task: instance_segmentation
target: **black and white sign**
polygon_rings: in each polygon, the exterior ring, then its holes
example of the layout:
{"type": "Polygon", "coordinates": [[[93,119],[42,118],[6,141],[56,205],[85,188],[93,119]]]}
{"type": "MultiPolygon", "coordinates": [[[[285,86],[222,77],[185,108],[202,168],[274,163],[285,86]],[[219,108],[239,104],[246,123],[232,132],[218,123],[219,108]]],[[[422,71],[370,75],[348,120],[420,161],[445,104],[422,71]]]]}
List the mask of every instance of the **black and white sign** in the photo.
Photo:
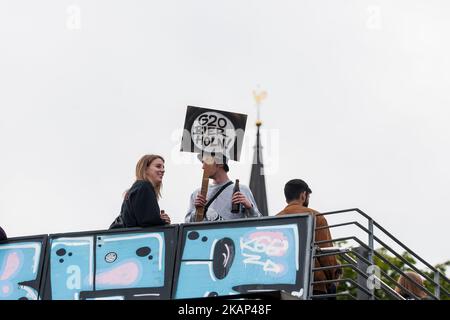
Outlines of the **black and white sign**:
{"type": "Polygon", "coordinates": [[[220,153],[224,154],[228,159],[238,161],[240,157],[245,130],[246,125],[247,115],[211,109],[201,108],[192,106],[188,106],[186,116],[181,147],[181,151],[199,153],[203,154],[220,153]]]}

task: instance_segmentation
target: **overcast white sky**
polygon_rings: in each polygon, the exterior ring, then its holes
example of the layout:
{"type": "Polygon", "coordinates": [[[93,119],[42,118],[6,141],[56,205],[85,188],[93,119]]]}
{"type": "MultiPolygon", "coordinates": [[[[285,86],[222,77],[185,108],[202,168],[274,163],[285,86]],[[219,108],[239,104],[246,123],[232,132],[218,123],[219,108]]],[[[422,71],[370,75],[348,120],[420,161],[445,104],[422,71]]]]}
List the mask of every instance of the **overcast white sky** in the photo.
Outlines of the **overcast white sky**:
{"type": "Polygon", "coordinates": [[[192,105],[249,114],[242,163],[231,163],[230,176],[248,184],[254,139],[255,106],[251,91],[259,87],[269,93],[262,106],[264,156],[266,161],[268,200],[271,215],[284,208],[283,185],[291,178],[303,178],[313,190],[310,206],[322,212],[359,207],[432,264],[449,260],[450,131],[448,124],[450,117],[450,5],[448,1],[388,0],[321,1],[207,0],[188,1],[88,0],[83,1],[39,0],[0,0],[0,223],[11,236],[105,229],[119,213],[123,192],[133,183],[135,163],[145,153],[157,153],[166,157],[166,173],[161,207],[169,213],[175,223],[182,223],[191,191],[201,185],[201,166],[192,155],[178,152],[186,106],[192,105]]]}

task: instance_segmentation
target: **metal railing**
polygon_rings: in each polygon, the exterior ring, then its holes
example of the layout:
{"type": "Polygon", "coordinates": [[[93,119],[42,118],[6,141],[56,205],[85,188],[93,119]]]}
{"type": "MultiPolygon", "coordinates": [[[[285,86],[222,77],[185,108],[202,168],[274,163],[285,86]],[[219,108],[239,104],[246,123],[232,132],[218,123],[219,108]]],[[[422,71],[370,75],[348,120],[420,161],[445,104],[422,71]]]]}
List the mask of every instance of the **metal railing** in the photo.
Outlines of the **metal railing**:
{"type": "Polygon", "coordinates": [[[318,214],[318,216],[325,216],[342,215],[348,213],[356,213],[367,221],[367,228],[357,221],[351,221],[320,227],[316,227],[316,231],[327,229],[334,229],[349,226],[355,226],[367,235],[367,240],[363,241],[354,235],[332,239],[333,242],[342,242],[353,241],[357,243],[358,247],[337,248],[333,247],[320,248],[319,244],[330,243],[331,240],[315,241],[312,255],[314,259],[329,256],[334,256],[341,261],[339,265],[329,266],[322,266],[318,268],[312,268],[310,294],[310,299],[333,299],[340,298],[377,300],[381,298],[386,299],[404,300],[405,293],[412,299],[421,299],[417,292],[424,293],[427,299],[439,300],[450,296],[449,292],[440,283],[450,284],[450,280],[442,273],[405,245],[369,216],[358,208],[318,214]],[[347,278],[333,279],[322,281],[314,281],[314,273],[329,270],[336,270],[337,268],[351,270],[357,275],[358,280],[347,278]],[[380,239],[380,234],[397,244],[408,255],[419,261],[430,270],[434,277],[431,277],[417,267],[403,255],[397,252],[390,246],[380,239]],[[336,284],[337,288],[339,284],[345,284],[347,289],[342,292],[337,291],[332,293],[313,294],[313,287],[320,284],[324,285],[336,284]],[[434,288],[434,293],[427,289],[423,283],[419,283],[407,274],[404,267],[409,268],[430,284],[434,288]],[[403,264],[403,269],[397,266],[387,259],[383,252],[387,252],[391,254],[403,264]],[[404,277],[408,283],[408,286],[398,282],[393,276],[395,274],[404,277]],[[379,266],[381,262],[389,268],[386,272],[379,266]],[[356,298],[349,290],[356,289],[357,294],[356,298]],[[400,288],[401,295],[394,288],[400,288]],[[376,250],[375,243],[380,246],[376,250]]]}

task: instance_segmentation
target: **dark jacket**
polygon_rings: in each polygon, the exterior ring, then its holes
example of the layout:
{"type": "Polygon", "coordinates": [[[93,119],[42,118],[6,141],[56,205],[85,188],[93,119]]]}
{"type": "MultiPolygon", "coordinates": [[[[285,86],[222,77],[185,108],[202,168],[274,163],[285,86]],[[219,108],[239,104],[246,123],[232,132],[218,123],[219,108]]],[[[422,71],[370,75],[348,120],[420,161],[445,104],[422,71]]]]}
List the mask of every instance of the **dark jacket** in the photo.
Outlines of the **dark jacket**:
{"type": "Polygon", "coordinates": [[[152,184],[149,181],[137,180],[128,191],[122,204],[119,220],[122,220],[121,225],[112,227],[117,222],[114,222],[111,228],[116,228],[121,227],[125,228],[140,227],[147,227],[160,225],[164,225],[166,223],[160,217],[160,209],[157,200],[156,194],[152,184]]]}
{"type": "Polygon", "coordinates": [[[8,239],[7,238],[7,237],[5,232],[0,226],[0,241],[8,239]]]}
{"type": "MultiPolygon", "coordinates": [[[[318,216],[319,212],[295,203],[290,203],[284,210],[277,214],[277,216],[289,214],[303,213],[312,214],[315,218],[316,228],[325,227],[329,226],[324,216],[318,216]]],[[[314,272],[314,281],[321,281],[338,279],[341,270],[336,268],[314,272]]],[[[333,266],[339,265],[336,257],[332,255],[333,256],[326,256],[315,259],[315,268],[333,266]]],[[[315,241],[324,241],[332,239],[330,231],[328,228],[324,228],[315,231],[315,241]]],[[[318,291],[322,293],[326,293],[330,291],[331,287],[323,284],[316,284],[313,286],[313,290],[318,291]]],[[[320,248],[333,246],[332,241],[319,244],[320,248]]]]}

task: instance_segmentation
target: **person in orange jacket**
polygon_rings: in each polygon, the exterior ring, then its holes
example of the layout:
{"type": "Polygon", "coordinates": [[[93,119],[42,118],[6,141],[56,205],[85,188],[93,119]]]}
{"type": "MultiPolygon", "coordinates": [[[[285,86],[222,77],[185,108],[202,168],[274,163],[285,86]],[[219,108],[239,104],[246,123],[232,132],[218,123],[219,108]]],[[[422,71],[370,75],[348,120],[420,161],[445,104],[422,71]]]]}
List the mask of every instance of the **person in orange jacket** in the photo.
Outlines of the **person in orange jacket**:
{"type": "MultiPolygon", "coordinates": [[[[330,240],[332,239],[329,228],[326,228],[328,225],[326,218],[324,216],[320,216],[318,211],[308,208],[310,195],[312,192],[308,185],[302,179],[294,179],[287,182],[284,189],[285,197],[288,204],[277,216],[292,214],[304,213],[313,215],[315,218],[315,227],[320,229],[315,231],[315,242],[330,240]]],[[[341,272],[340,267],[314,272],[314,282],[321,281],[338,279],[341,272]]],[[[331,293],[335,293],[336,285],[322,283],[313,285],[313,294],[315,295],[331,293]]],[[[336,257],[332,255],[330,256],[320,257],[315,260],[315,268],[338,265],[336,257]]],[[[332,247],[333,245],[332,241],[320,243],[318,246],[322,248],[325,247],[332,247]]]]}

